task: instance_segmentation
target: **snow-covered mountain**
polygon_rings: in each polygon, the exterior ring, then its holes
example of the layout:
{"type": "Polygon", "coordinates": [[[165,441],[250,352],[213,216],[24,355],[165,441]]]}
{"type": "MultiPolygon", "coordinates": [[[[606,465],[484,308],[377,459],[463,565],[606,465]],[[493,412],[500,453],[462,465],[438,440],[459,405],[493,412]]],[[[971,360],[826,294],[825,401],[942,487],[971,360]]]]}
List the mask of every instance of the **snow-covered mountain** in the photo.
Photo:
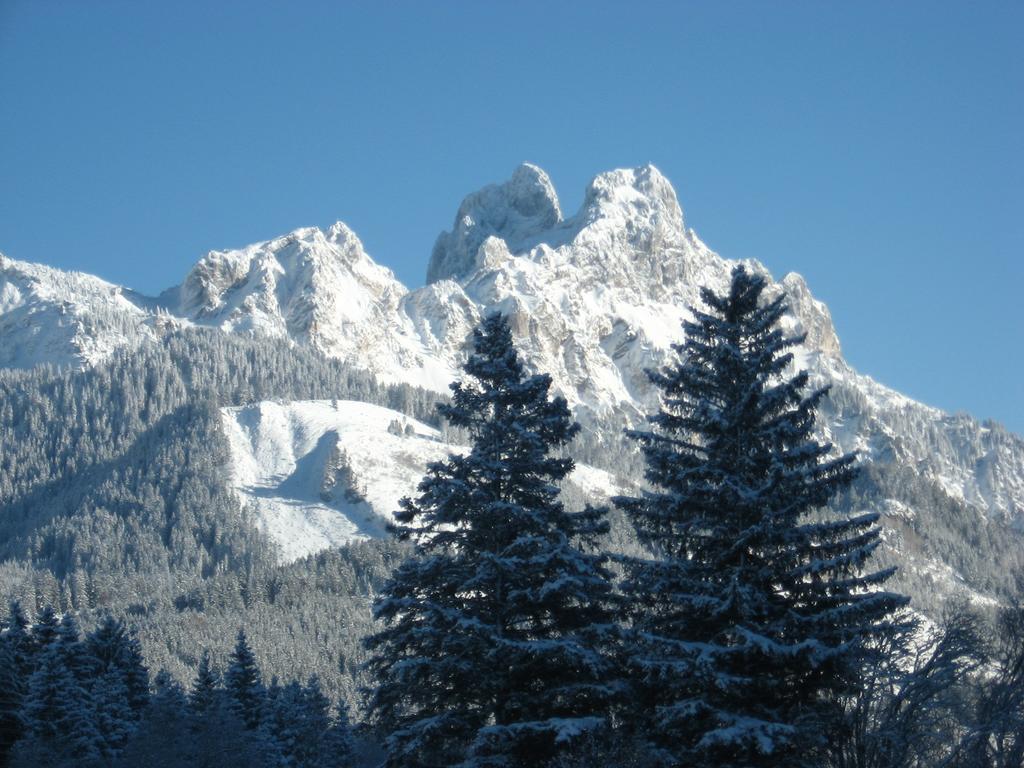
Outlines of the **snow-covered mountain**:
{"type": "Polygon", "coordinates": [[[214,326],[230,332],[283,337],[313,348],[329,356],[349,360],[389,381],[406,381],[437,390],[444,389],[454,373],[426,349],[402,306],[408,291],[389,270],[372,262],[355,233],[340,221],[324,232],[314,227],[300,229],[282,237],[235,250],[209,252],[194,266],[181,285],[162,293],[159,304],[174,315],[197,324],[214,326]]]}
{"type": "MultiPolygon", "coordinates": [[[[488,186],[464,198],[450,230],[439,235],[428,263],[426,285],[410,291],[367,255],[357,236],[341,222],[326,230],[308,228],[237,250],[213,251],[204,256],[179,285],[150,300],[92,277],[0,259],[0,365],[23,368],[43,362],[90,366],[119,346],[146,343],[167,327],[204,325],[230,332],[282,337],[369,370],[385,381],[410,383],[441,392],[457,374],[473,327],[487,310],[507,311],[519,346],[530,367],[549,373],[584,422],[598,430],[636,419],[654,405],[656,396],[643,371],[667,360],[689,306],[698,301],[700,286],[725,287],[733,262],[716,255],[687,227],[673,187],[654,166],[603,173],[590,183],[579,211],[566,218],[549,177],[538,167],[524,163],[506,183],[488,186]]],[[[945,413],[913,401],[853,370],[844,360],[827,307],[813,297],[801,276],[791,273],[771,286],[789,297],[788,330],[808,335],[797,359],[818,383],[833,385],[822,429],[842,450],[857,450],[876,463],[893,465],[985,517],[1024,528],[1024,440],[995,425],[945,413]]],[[[241,485],[262,486],[277,470],[247,458],[236,467],[241,485]]],[[[254,413],[243,408],[225,422],[239,431],[254,413]]],[[[749,268],[768,273],[754,261],[749,268]]]]}

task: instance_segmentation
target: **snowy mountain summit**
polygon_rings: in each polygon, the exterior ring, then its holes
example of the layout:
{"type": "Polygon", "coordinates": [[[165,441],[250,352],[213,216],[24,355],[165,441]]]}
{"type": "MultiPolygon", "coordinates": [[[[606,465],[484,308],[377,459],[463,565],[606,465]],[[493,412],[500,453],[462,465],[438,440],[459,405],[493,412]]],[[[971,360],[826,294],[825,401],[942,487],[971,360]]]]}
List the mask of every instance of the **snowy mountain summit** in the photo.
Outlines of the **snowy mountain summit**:
{"type": "MultiPolygon", "coordinates": [[[[505,184],[491,185],[464,198],[451,230],[439,235],[427,272],[428,286],[413,293],[407,306],[420,327],[427,325],[416,311],[425,295],[459,297],[458,306],[470,308],[456,325],[460,330],[473,322],[479,313],[496,307],[510,314],[519,341],[532,364],[552,375],[557,386],[573,405],[601,414],[625,408],[638,412],[652,406],[654,395],[643,369],[664,362],[672,343],[679,341],[680,325],[704,284],[720,288],[726,284],[732,264],[713,253],[684,222],[682,210],[670,182],[653,166],[602,173],[588,185],[580,211],[565,219],[548,175],[534,165],[522,165],[505,184]]],[[[792,328],[808,333],[808,349],[833,357],[839,356],[839,344],[826,307],[812,299],[802,279],[792,274],[779,287],[792,295],[792,328]]],[[[447,360],[457,359],[450,337],[430,340],[447,360]]]]}
{"type": "Polygon", "coordinates": [[[508,243],[523,243],[555,227],[562,222],[562,215],[555,189],[545,172],[533,164],[522,164],[507,183],[489,185],[465,198],[459,208],[452,230],[441,234],[436,241],[427,271],[427,284],[446,279],[458,280],[479,267],[480,247],[488,237],[494,236],[508,243]]]}
{"type": "MultiPolygon", "coordinates": [[[[97,364],[119,346],[152,343],[168,328],[211,326],[228,333],[278,337],[368,370],[384,381],[409,383],[442,393],[457,376],[473,328],[488,310],[507,312],[523,358],[534,370],[547,372],[588,428],[616,432],[655,406],[657,396],[643,371],[669,360],[690,306],[698,303],[701,286],[724,290],[734,263],[712,252],[687,225],[673,186],[654,166],[609,171],[592,179],[578,212],[566,217],[549,176],[535,165],[523,164],[505,182],[489,185],[463,198],[450,229],[438,235],[426,269],[426,285],[411,291],[368,255],[356,234],[340,221],[325,231],[312,227],[239,249],[211,251],[194,266],[182,283],[151,299],[90,277],[0,258],[0,366],[28,367],[42,363],[84,366],[97,364]]],[[[786,292],[791,310],[785,320],[788,332],[807,334],[796,360],[819,383],[833,386],[822,420],[822,433],[842,450],[856,450],[879,466],[891,466],[987,518],[1024,527],[1024,441],[999,427],[948,414],[915,402],[855,372],[845,363],[827,306],[814,298],[802,277],[792,273],[771,285],[768,293],[786,292]]],[[[768,276],[763,266],[750,261],[748,268],[768,276]]]]}
{"type": "Polygon", "coordinates": [[[218,327],[224,331],[286,338],[332,357],[350,360],[391,380],[411,379],[437,389],[450,377],[447,369],[440,371],[422,346],[400,307],[407,290],[388,269],[370,259],[357,235],[340,221],[323,231],[315,227],[299,229],[285,236],[236,250],[211,251],[196,264],[181,285],[164,292],[160,301],[170,312],[193,323],[218,327]]]}

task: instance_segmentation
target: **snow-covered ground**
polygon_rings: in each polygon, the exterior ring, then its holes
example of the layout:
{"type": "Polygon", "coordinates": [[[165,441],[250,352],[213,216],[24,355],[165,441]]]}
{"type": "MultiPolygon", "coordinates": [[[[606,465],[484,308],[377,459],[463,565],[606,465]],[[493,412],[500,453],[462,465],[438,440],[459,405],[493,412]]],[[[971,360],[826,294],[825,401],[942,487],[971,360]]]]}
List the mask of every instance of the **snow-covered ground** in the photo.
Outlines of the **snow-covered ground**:
{"type": "Polygon", "coordinates": [[[449,449],[435,429],[383,407],[356,401],[308,401],[288,403],[266,402],[223,410],[224,426],[232,454],[230,482],[245,503],[255,512],[261,528],[281,547],[283,560],[289,561],[354,539],[382,536],[400,498],[414,492],[428,462],[445,457],[449,449]],[[351,488],[337,487],[333,482],[343,461],[350,467],[351,488]],[[392,421],[411,426],[410,434],[397,435],[387,431],[392,421]]]}
{"type": "MultiPolygon", "coordinates": [[[[355,540],[383,536],[401,497],[414,494],[428,464],[462,448],[444,443],[438,430],[395,411],[363,402],[319,400],[284,403],[268,401],[222,410],[224,428],[230,447],[229,481],[244,505],[254,512],[259,525],[280,547],[282,560],[286,562],[355,540]]],[[[604,498],[621,490],[606,471],[580,465],[569,480],[584,492],[604,498]]]]}

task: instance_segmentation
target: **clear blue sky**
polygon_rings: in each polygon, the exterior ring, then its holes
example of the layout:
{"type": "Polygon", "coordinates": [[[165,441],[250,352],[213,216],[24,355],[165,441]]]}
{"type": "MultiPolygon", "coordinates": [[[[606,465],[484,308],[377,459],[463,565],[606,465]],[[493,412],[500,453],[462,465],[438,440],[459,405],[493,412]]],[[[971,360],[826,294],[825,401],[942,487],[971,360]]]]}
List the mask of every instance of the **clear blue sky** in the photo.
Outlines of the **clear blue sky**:
{"type": "Polygon", "coordinates": [[[450,224],[462,196],[487,182],[503,180],[524,159],[549,171],[569,213],[576,209],[588,179],[602,170],[653,162],[675,183],[689,224],[724,257],[761,259],[777,276],[798,270],[832,310],[847,357],[862,371],[927,403],[996,419],[1024,433],[1024,325],[1020,303],[1024,250],[1024,3],[804,3],[402,2],[0,2],[0,251],[17,258],[82,270],[152,293],[178,282],[200,254],[342,219],[358,232],[372,255],[410,285],[421,284],[434,237],[450,224]]]}

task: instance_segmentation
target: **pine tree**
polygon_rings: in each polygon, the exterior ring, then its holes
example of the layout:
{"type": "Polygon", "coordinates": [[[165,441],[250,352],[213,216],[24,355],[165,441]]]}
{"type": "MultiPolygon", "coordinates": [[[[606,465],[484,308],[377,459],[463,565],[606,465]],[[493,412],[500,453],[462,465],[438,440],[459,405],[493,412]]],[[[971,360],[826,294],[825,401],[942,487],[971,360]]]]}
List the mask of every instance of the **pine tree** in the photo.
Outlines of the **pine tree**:
{"type": "Polygon", "coordinates": [[[111,668],[101,673],[93,682],[92,689],[96,726],[102,741],[102,751],[105,757],[113,757],[119,754],[123,749],[136,726],[137,718],[128,701],[128,693],[123,674],[116,668],[111,668]]]}
{"type": "Polygon", "coordinates": [[[318,681],[314,676],[305,687],[294,681],[282,686],[274,685],[268,693],[267,715],[264,725],[270,738],[274,743],[282,765],[298,768],[325,768],[338,765],[333,759],[336,745],[330,739],[331,731],[330,700],[323,694],[318,681]]]}
{"type": "Polygon", "coordinates": [[[33,642],[37,651],[43,651],[56,638],[60,621],[51,605],[47,604],[40,611],[35,622],[32,626],[32,636],[33,642]]]}
{"type": "Polygon", "coordinates": [[[30,626],[30,624],[19,601],[14,599],[9,602],[9,614],[3,622],[3,629],[6,637],[11,637],[16,636],[21,640],[26,636],[30,626]]]}
{"type": "Polygon", "coordinates": [[[94,720],[95,715],[92,697],[67,665],[60,642],[52,642],[42,654],[30,679],[22,714],[32,743],[19,745],[20,755],[18,763],[59,765],[66,764],[90,765],[100,761],[102,741],[94,720]]]}
{"type": "Polygon", "coordinates": [[[154,676],[152,697],[143,713],[140,723],[130,738],[116,765],[120,768],[173,768],[195,767],[196,761],[191,753],[194,746],[187,709],[187,699],[181,685],[176,682],[166,670],[162,669],[154,676]]]}
{"type": "Polygon", "coordinates": [[[401,564],[375,606],[375,617],[388,626],[366,641],[374,655],[369,665],[380,683],[370,702],[377,722],[387,730],[388,766],[539,765],[571,746],[574,738],[602,725],[613,690],[609,658],[598,650],[613,625],[607,606],[611,586],[603,557],[580,550],[606,529],[602,509],[568,513],[558,499],[558,483],[572,471],[573,460],[550,455],[570,442],[580,427],[571,421],[565,399],[549,397],[550,376],[527,376],[513,346],[507,319],[492,313],[474,333],[474,351],[463,368],[470,378],[452,385],[452,404],[438,406],[442,417],[471,436],[470,451],[430,465],[415,500],[403,498],[394,531],[402,538],[414,540],[417,556],[401,564]]]}
{"type": "Polygon", "coordinates": [[[17,601],[11,601],[9,614],[4,623],[3,632],[0,636],[0,766],[6,765],[8,755],[12,746],[24,734],[24,723],[21,710],[32,665],[32,651],[31,640],[28,634],[28,621],[17,601]]]}
{"type": "Polygon", "coordinates": [[[211,666],[209,652],[204,650],[199,663],[196,676],[189,694],[189,707],[194,717],[199,720],[214,710],[218,705],[220,682],[219,673],[211,666]]]}
{"type": "MultiPolygon", "coordinates": [[[[220,677],[210,662],[208,652],[203,652],[189,698],[190,739],[187,748],[180,751],[188,758],[182,761],[191,768],[253,768],[272,765],[274,761],[267,754],[261,739],[256,737],[256,728],[249,728],[238,713],[236,699],[220,686],[220,677]]],[[[244,646],[248,649],[247,641],[244,646]]]]}
{"type": "Polygon", "coordinates": [[[243,629],[239,629],[236,645],[231,655],[229,665],[224,677],[225,687],[232,704],[233,709],[248,729],[255,729],[260,723],[265,695],[261,674],[243,629]]]}
{"type": "Polygon", "coordinates": [[[137,719],[149,700],[149,684],[148,671],[144,665],[141,646],[135,634],[126,628],[123,622],[108,615],[87,637],[84,644],[88,656],[92,664],[92,673],[99,676],[115,671],[120,676],[133,719],[137,719]]]}
{"type": "Polygon", "coordinates": [[[73,614],[67,613],[62,616],[54,635],[54,642],[65,665],[83,687],[88,688],[93,680],[93,663],[81,639],[81,635],[78,623],[73,614]]]}
{"type": "Polygon", "coordinates": [[[808,373],[787,374],[793,356],[787,350],[803,340],[784,336],[778,324],[786,308],[784,297],[762,302],[765,280],[741,267],[735,268],[727,295],[702,290],[706,311],[694,309],[694,320],[684,323],[686,342],[674,347],[682,361],[649,375],[662,392],[663,407],[650,419],[655,429],[631,433],[641,445],[653,491],[640,497],[614,500],[630,517],[642,542],[653,552],[653,558],[631,560],[623,590],[633,606],[637,649],[631,661],[646,721],[640,726],[676,765],[725,766],[798,766],[814,764],[821,739],[838,716],[838,697],[856,688],[856,670],[870,638],[886,630],[885,617],[906,600],[880,589],[893,570],[863,574],[863,567],[879,543],[876,513],[834,520],[820,512],[836,492],[850,484],[857,471],[853,454],[830,458],[832,447],[813,438],[816,409],[827,390],[807,392],[808,373]]]}
{"type": "Polygon", "coordinates": [[[162,667],[153,678],[153,691],[147,706],[147,712],[152,711],[160,712],[169,719],[177,720],[184,717],[188,702],[185,692],[182,687],[167,670],[162,667]]]}

